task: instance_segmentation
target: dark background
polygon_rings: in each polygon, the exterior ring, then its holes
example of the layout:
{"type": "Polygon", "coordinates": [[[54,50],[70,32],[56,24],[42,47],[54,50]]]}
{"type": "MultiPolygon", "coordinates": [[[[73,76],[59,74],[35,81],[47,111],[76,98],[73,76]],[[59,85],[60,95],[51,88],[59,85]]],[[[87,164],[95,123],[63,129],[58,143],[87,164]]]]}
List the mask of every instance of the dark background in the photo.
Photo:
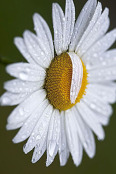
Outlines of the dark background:
{"type": "MultiPolygon", "coordinates": [[[[82,174],[114,174],[116,173],[116,104],[113,105],[114,111],[113,115],[111,118],[109,126],[105,128],[106,136],[105,140],[102,143],[96,140],[96,144],[97,148],[95,157],[92,160],[88,158],[86,154],[84,153],[82,164],[77,168],[73,164],[71,157],[70,157],[66,166],[62,167],[59,166],[59,162],[58,155],[52,165],[48,168],[45,167],[46,153],[40,160],[40,161],[33,165],[31,162],[32,151],[27,155],[24,154],[22,149],[25,142],[16,145],[12,143],[12,139],[17,132],[18,131],[6,131],[5,127],[7,118],[10,113],[13,109],[13,107],[6,107],[0,108],[0,174],[23,174],[27,173],[29,174],[40,173],[44,174],[45,172],[52,174],[52,173],[61,174],[75,173],[82,174]]],[[[13,38],[16,36],[22,36],[22,34],[25,29],[29,29],[33,31],[32,15],[36,12],[40,13],[45,19],[48,23],[53,33],[52,24],[52,4],[55,0],[0,0],[0,55],[4,61],[10,62],[23,61],[23,58],[16,48],[13,43],[13,38]]],[[[116,0],[101,0],[103,7],[107,6],[110,10],[111,29],[116,27],[116,0]]],[[[0,96],[4,92],[3,87],[3,82],[8,80],[10,78],[5,72],[5,64],[0,63],[0,96]]],[[[78,15],[81,9],[86,1],[84,0],[74,0],[76,8],[76,16],[78,15]]],[[[64,9],[65,0],[56,0],[62,7],[64,9]]]]}

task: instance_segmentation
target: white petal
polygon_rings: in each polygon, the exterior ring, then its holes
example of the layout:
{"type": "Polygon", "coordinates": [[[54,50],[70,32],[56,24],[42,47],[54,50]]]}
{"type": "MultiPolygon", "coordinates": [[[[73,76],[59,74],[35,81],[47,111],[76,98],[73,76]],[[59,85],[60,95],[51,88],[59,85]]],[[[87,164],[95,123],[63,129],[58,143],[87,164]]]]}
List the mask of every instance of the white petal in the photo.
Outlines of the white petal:
{"type": "Polygon", "coordinates": [[[116,83],[112,81],[105,81],[101,83],[101,85],[110,86],[108,87],[113,87],[113,89],[116,89],[116,83]]]}
{"type": "Polygon", "coordinates": [[[8,118],[8,123],[11,124],[15,124],[25,121],[25,119],[29,117],[30,115],[34,110],[45,98],[46,94],[44,90],[40,90],[36,92],[35,92],[23,102],[18,106],[17,106],[14,110],[10,115],[8,118]]]}
{"type": "Polygon", "coordinates": [[[65,122],[65,116],[64,111],[62,111],[60,117],[60,136],[59,147],[59,151],[60,165],[63,166],[65,165],[68,159],[69,155],[69,150],[66,137],[65,122]]]}
{"type": "Polygon", "coordinates": [[[66,132],[68,144],[73,160],[76,166],[80,165],[80,164],[82,160],[82,153],[83,153],[82,149],[82,145],[78,136],[78,131],[75,118],[72,112],[71,113],[71,109],[66,111],[65,112],[66,129],[66,132]]]}
{"type": "MultiPolygon", "coordinates": [[[[88,89],[86,96],[83,97],[85,98],[81,99],[86,102],[86,103],[91,109],[95,111],[96,114],[94,115],[99,115],[99,114],[104,116],[106,117],[105,121],[106,119],[106,124],[108,123],[109,119],[109,118],[112,114],[112,107],[108,104],[107,103],[102,101],[101,97],[98,96],[91,92],[93,91],[90,91],[90,93],[88,89]]],[[[99,123],[99,119],[97,119],[98,121],[99,123]]]]}
{"type": "Polygon", "coordinates": [[[87,66],[88,71],[89,69],[93,69],[102,68],[113,66],[115,65],[116,67],[116,49],[112,49],[110,50],[105,52],[101,55],[100,56],[93,59],[92,61],[92,58],[87,66]]]}
{"type": "Polygon", "coordinates": [[[4,83],[4,89],[5,89],[10,92],[15,93],[31,93],[39,89],[44,85],[44,81],[31,82],[19,80],[17,79],[13,79],[15,80],[11,80],[4,83]]]}
{"type": "Polygon", "coordinates": [[[7,124],[6,127],[7,130],[14,130],[19,128],[25,123],[23,122],[19,122],[21,123],[13,124],[7,124]]]}
{"type": "Polygon", "coordinates": [[[46,136],[47,138],[46,134],[46,132],[41,141],[41,144],[38,143],[35,147],[32,158],[32,163],[36,163],[42,156],[46,150],[46,136]],[[41,145],[41,146],[40,147],[40,145],[41,145]]]}
{"type": "Polygon", "coordinates": [[[81,45],[76,48],[76,54],[77,52],[79,56],[82,57],[83,54],[86,53],[87,50],[97,41],[105,34],[109,27],[110,22],[109,20],[108,13],[109,15],[109,10],[106,8],[103,13],[98,20],[89,33],[86,39],[84,39],[83,43],[81,44],[83,45],[81,45]]]}
{"type": "Polygon", "coordinates": [[[46,137],[48,130],[48,128],[51,117],[53,110],[52,104],[51,106],[50,103],[44,111],[37,123],[36,126],[35,126],[33,131],[24,148],[24,152],[27,153],[30,151],[37,145],[41,147],[43,146],[43,142],[44,136],[46,137]]]}
{"type": "Polygon", "coordinates": [[[36,63],[29,53],[23,39],[20,37],[16,37],[14,40],[14,42],[18,49],[27,61],[28,62],[32,64],[36,64],[36,63]]]}
{"type": "Polygon", "coordinates": [[[18,94],[19,93],[14,94],[10,92],[7,92],[3,94],[0,99],[0,104],[3,106],[9,106],[7,105],[11,106],[19,104],[25,100],[29,95],[28,93],[24,93],[18,94]]]}
{"type": "Polygon", "coordinates": [[[44,44],[43,46],[43,42],[42,44],[41,40],[39,40],[37,36],[29,31],[25,31],[23,37],[24,35],[24,40],[27,48],[30,54],[33,58],[37,64],[45,68],[48,68],[51,62],[51,60],[49,54],[47,50],[47,47],[46,49],[44,44]]]}
{"type": "Polygon", "coordinates": [[[54,110],[53,115],[52,113],[51,119],[49,125],[50,123],[49,127],[47,141],[47,157],[46,166],[49,166],[53,161],[57,153],[59,145],[59,141],[60,129],[60,115],[59,110],[54,110]]]}
{"type": "Polygon", "coordinates": [[[90,158],[93,158],[95,154],[95,143],[93,134],[91,130],[90,129],[82,119],[77,109],[75,108],[77,107],[73,107],[72,110],[73,114],[75,115],[78,132],[78,134],[82,143],[83,146],[86,152],[90,158]]]}
{"type": "Polygon", "coordinates": [[[81,99],[80,104],[79,102],[76,106],[80,114],[89,127],[92,129],[97,136],[99,140],[101,140],[105,138],[104,130],[103,129],[101,125],[96,118],[95,114],[81,99]]]}
{"type": "Polygon", "coordinates": [[[87,87],[87,91],[88,91],[95,95],[96,96],[100,97],[98,98],[100,99],[104,102],[109,103],[115,103],[116,99],[116,87],[108,86],[109,85],[95,84],[89,84],[87,87]]]}
{"type": "Polygon", "coordinates": [[[77,97],[81,87],[83,76],[83,68],[81,60],[75,53],[68,52],[70,53],[68,53],[71,59],[72,63],[72,70],[73,68],[72,77],[71,86],[70,93],[70,97],[71,103],[75,103],[75,101],[77,97]]]}
{"type": "Polygon", "coordinates": [[[57,55],[60,55],[62,53],[63,49],[63,33],[64,21],[65,17],[64,19],[64,14],[62,10],[58,4],[57,3],[53,3],[52,14],[53,12],[52,16],[53,20],[54,34],[54,40],[55,48],[57,55]]]}
{"type": "MultiPolygon", "coordinates": [[[[90,21],[90,22],[82,37],[78,44],[77,43],[76,52],[77,52],[81,51],[77,49],[81,47],[80,46],[84,44],[86,39],[86,37],[87,39],[89,35],[93,30],[93,28],[95,24],[98,20],[101,14],[102,10],[102,6],[100,2],[98,2],[98,4],[96,8],[95,12],[91,20],[90,21]]],[[[85,48],[84,49],[85,51],[85,48]]]]}
{"type": "Polygon", "coordinates": [[[66,0],[65,13],[64,29],[63,32],[63,51],[66,51],[68,48],[72,35],[74,27],[75,19],[75,8],[74,4],[72,0],[66,0]]]}
{"type": "Polygon", "coordinates": [[[101,103],[99,104],[94,102],[95,101],[94,99],[93,103],[91,101],[87,101],[88,97],[86,100],[85,98],[81,101],[84,101],[93,112],[94,110],[94,118],[96,118],[97,122],[98,122],[104,126],[108,125],[109,123],[109,119],[111,115],[107,114],[105,114],[106,111],[106,107],[108,106],[107,110],[110,111],[111,114],[112,110],[112,109],[110,105],[104,104],[103,105],[103,111],[102,110],[102,108],[100,104],[101,104],[103,103],[101,103]],[[103,112],[104,110],[105,110],[105,112],[103,112]]]}
{"type": "Polygon", "coordinates": [[[37,34],[38,38],[39,39],[40,39],[43,44],[48,51],[49,51],[48,53],[51,59],[54,57],[54,50],[52,37],[49,27],[46,22],[39,14],[35,13],[33,17],[34,24],[35,28],[34,28],[37,34]]]}
{"type": "Polygon", "coordinates": [[[94,62],[94,58],[97,58],[98,57],[112,46],[112,45],[116,40],[116,29],[115,29],[109,32],[103,37],[94,44],[93,45],[87,52],[88,53],[85,53],[83,57],[82,56],[83,61],[89,62],[92,58],[94,62]]]}
{"type": "Polygon", "coordinates": [[[53,155],[56,155],[58,147],[57,148],[57,144],[56,140],[53,139],[53,135],[54,131],[53,133],[54,129],[55,117],[56,113],[59,114],[57,112],[59,111],[55,110],[54,110],[53,114],[52,114],[49,126],[47,140],[47,157],[46,166],[49,166],[53,161],[55,156],[53,155]]]}
{"type": "Polygon", "coordinates": [[[39,66],[26,63],[17,63],[9,65],[8,65],[6,69],[7,71],[10,75],[18,78],[25,81],[40,81],[45,79],[45,73],[46,73],[44,69],[39,66]]]}
{"type": "Polygon", "coordinates": [[[76,22],[73,34],[71,41],[70,48],[69,46],[69,51],[74,51],[82,36],[84,32],[88,26],[91,19],[92,18],[95,11],[96,5],[97,5],[97,1],[95,0],[88,0],[84,7],[83,8],[76,22]]]}
{"type": "Polygon", "coordinates": [[[48,100],[45,100],[39,105],[38,106],[29,117],[25,122],[24,124],[17,134],[14,138],[13,141],[14,143],[18,143],[23,141],[27,139],[31,134],[39,119],[48,105],[48,103],[49,105],[48,100]]]}
{"type": "Polygon", "coordinates": [[[115,66],[101,68],[90,70],[88,70],[88,74],[89,74],[88,78],[88,82],[91,83],[98,83],[99,82],[116,80],[116,65],[113,65],[115,66]]]}

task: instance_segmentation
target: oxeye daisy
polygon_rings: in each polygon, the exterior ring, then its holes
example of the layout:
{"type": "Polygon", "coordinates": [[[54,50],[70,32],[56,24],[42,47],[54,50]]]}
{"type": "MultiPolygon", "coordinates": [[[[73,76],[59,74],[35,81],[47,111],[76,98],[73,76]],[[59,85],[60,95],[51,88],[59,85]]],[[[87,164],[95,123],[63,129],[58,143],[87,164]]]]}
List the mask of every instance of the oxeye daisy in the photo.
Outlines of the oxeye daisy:
{"type": "Polygon", "coordinates": [[[107,7],[102,13],[102,4],[96,0],[88,0],[75,23],[75,7],[72,0],[66,0],[65,13],[57,3],[53,4],[53,15],[54,42],[49,28],[44,19],[38,14],[34,14],[33,19],[34,23],[34,27],[36,34],[26,30],[23,35],[23,38],[17,36],[14,40],[14,43],[27,61],[27,63],[17,63],[7,66],[6,71],[12,76],[16,78],[5,83],[4,87],[7,91],[1,98],[1,105],[18,105],[10,115],[8,119],[7,129],[10,130],[21,128],[13,140],[14,143],[18,143],[28,139],[23,149],[26,154],[34,149],[32,160],[33,163],[37,162],[46,150],[47,156],[46,166],[49,166],[53,161],[58,152],[61,166],[65,165],[70,153],[76,166],[77,166],[82,162],[83,148],[90,158],[94,157],[95,153],[95,142],[93,133],[95,133],[99,140],[104,140],[105,134],[102,126],[108,125],[110,116],[112,115],[112,107],[109,105],[116,102],[116,86],[115,82],[116,78],[116,49],[109,50],[109,49],[116,39],[116,29],[106,33],[109,27],[109,11],[107,7]]]}

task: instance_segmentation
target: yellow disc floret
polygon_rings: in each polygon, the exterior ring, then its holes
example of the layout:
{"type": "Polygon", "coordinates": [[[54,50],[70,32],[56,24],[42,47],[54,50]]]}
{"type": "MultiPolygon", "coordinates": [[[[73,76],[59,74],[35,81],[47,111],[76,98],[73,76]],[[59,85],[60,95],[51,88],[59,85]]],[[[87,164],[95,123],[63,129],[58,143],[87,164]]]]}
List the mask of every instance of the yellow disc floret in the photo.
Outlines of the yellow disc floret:
{"type": "Polygon", "coordinates": [[[55,57],[50,66],[48,70],[47,71],[45,83],[45,88],[47,92],[47,96],[51,104],[57,109],[65,111],[65,110],[69,109],[73,106],[78,102],[80,102],[80,100],[83,96],[85,94],[85,90],[87,85],[87,71],[85,66],[83,62],[82,61],[83,69],[83,78],[81,87],[78,95],[76,99],[75,104],[71,104],[70,97],[70,92],[72,76],[72,64],[70,56],[66,53],[64,53],[59,56],[55,57]]]}

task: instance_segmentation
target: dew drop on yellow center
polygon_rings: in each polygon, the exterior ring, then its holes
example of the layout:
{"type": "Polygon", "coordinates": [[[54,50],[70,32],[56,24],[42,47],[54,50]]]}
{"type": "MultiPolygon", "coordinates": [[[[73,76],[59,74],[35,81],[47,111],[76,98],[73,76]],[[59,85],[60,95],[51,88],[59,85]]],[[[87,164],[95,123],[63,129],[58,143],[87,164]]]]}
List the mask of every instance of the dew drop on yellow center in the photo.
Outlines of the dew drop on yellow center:
{"type": "Polygon", "coordinates": [[[83,69],[83,75],[82,84],[79,92],[74,104],[71,104],[70,97],[70,92],[72,76],[72,64],[70,56],[69,57],[68,53],[64,53],[59,56],[55,57],[47,71],[46,75],[45,84],[45,88],[47,92],[47,96],[50,102],[55,108],[61,110],[59,111],[64,111],[69,109],[74,106],[77,102],[80,102],[80,100],[85,94],[85,90],[88,83],[87,82],[87,71],[85,66],[83,62],[82,61],[83,69]]]}

